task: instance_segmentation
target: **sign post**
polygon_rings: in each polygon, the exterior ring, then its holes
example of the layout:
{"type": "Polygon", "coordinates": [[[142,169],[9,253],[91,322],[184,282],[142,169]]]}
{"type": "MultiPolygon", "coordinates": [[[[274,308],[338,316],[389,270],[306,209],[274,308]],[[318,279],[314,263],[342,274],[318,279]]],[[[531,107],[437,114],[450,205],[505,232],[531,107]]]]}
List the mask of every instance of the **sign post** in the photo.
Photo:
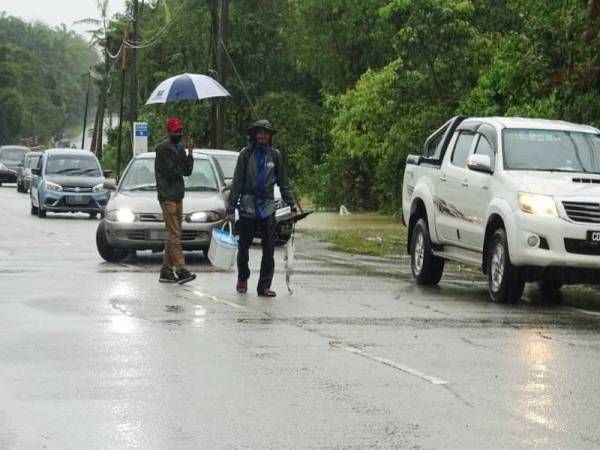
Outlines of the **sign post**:
{"type": "Polygon", "coordinates": [[[140,154],[148,151],[148,140],[149,130],[148,123],[144,122],[134,122],[133,139],[133,147],[134,157],[140,154]]]}

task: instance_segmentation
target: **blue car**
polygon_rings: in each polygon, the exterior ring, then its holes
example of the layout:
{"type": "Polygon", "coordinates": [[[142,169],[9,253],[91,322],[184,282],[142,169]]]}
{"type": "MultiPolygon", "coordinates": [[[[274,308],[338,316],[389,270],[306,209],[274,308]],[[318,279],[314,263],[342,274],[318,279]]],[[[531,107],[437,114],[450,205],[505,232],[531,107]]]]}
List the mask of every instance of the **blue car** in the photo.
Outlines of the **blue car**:
{"type": "Polygon", "coordinates": [[[103,185],[105,178],[110,173],[102,171],[100,163],[93,153],[83,150],[57,149],[46,150],[39,160],[37,167],[32,169],[32,184],[30,192],[31,204],[31,214],[42,218],[46,217],[47,212],[66,213],[84,212],[89,214],[91,218],[102,217],[111,194],[103,185]]]}

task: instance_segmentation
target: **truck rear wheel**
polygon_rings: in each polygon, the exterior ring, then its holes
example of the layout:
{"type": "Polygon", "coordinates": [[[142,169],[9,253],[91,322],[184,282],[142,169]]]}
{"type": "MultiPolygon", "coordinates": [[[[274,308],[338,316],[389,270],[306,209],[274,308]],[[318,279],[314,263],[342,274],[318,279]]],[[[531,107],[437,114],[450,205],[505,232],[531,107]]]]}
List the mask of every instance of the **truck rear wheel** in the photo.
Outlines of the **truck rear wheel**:
{"type": "Polygon", "coordinates": [[[494,232],[490,244],[490,248],[487,253],[488,257],[487,261],[488,287],[489,297],[492,302],[504,303],[515,302],[521,299],[524,290],[525,282],[520,270],[511,264],[506,233],[504,229],[500,228],[494,232]]]}
{"type": "Polygon", "coordinates": [[[414,227],[411,237],[411,268],[414,278],[419,285],[432,286],[438,284],[442,276],[445,262],[442,258],[435,256],[432,252],[432,247],[427,222],[422,218],[417,221],[414,227]]]}

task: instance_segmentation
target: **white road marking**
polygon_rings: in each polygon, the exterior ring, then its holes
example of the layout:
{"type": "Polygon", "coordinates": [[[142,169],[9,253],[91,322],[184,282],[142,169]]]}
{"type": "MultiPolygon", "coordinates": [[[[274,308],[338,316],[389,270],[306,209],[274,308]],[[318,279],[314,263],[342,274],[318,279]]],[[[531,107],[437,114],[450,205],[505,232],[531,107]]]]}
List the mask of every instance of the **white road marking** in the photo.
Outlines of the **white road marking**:
{"type": "Polygon", "coordinates": [[[583,314],[595,316],[600,316],[600,312],[587,310],[573,307],[565,307],[565,309],[578,312],[583,314]]]}
{"type": "Polygon", "coordinates": [[[434,385],[447,385],[448,382],[433,376],[424,373],[418,370],[391,360],[371,355],[355,347],[349,346],[337,341],[330,341],[330,346],[349,352],[380,363],[396,369],[422,379],[434,385]]]}
{"type": "Polygon", "coordinates": [[[196,289],[193,289],[193,292],[197,295],[208,300],[218,303],[230,306],[237,309],[248,309],[246,306],[240,305],[236,303],[213,296],[196,289]]]}

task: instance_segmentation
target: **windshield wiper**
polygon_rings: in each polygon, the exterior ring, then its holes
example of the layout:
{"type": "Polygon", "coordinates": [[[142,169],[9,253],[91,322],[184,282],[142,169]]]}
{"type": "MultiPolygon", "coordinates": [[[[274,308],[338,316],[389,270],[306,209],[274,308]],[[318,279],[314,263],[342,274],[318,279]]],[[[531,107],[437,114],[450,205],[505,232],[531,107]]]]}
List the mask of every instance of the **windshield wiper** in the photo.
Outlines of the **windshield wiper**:
{"type": "Polygon", "coordinates": [[[189,186],[185,188],[188,191],[197,192],[201,192],[208,191],[213,192],[218,190],[217,188],[206,186],[189,186]]]}
{"type": "Polygon", "coordinates": [[[149,184],[145,185],[135,186],[133,187],[125,190],[128,191],[152,191],[156,190],[157,186],[154,184],[149,184]]]}

